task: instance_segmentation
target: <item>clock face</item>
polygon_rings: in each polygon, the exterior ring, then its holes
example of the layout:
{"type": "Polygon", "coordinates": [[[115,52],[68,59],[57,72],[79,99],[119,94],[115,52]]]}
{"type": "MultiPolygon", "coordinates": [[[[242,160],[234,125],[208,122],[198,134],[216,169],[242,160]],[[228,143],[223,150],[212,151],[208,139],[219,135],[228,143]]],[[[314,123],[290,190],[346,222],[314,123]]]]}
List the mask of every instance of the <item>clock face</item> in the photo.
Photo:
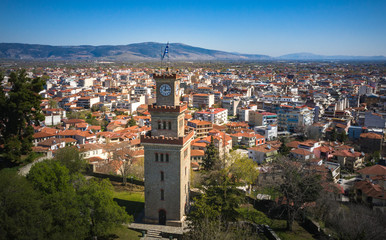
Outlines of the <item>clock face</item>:
{"type": "Polygon", "coordinates": [[[171,93],[171,89],[170,85],[166,84],[162,84],[159,89],[162,96],[169,96],[171,93]]]}

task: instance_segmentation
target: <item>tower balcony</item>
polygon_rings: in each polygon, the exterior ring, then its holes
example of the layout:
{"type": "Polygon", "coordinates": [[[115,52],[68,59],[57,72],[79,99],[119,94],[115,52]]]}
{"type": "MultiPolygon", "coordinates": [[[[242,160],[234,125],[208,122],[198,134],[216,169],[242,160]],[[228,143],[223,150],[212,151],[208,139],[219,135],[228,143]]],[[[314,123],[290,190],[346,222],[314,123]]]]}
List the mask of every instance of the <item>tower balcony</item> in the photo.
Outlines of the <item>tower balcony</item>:
{"type": "Polygon", "coordinates": [[[194,135],[194,131],[190,131],[188,134],[182,137],[166,137],[162,135],[161,136],[157,136],[141,135],[141,143],[143,143],[148,144],[146,143],[155,144],[166,144],[179,145],[183,145],[191,139],[194,135]]]}

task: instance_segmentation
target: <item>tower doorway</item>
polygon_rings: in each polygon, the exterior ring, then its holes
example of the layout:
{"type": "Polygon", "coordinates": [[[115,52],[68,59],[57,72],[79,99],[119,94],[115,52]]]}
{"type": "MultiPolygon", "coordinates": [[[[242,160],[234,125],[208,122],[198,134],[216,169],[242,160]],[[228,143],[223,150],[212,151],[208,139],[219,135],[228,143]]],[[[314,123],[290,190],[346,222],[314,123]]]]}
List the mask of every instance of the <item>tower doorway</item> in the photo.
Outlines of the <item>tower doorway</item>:
{"type": "Polygon", "coordinates": [[[164,210],[159,210],[159,224],[162,225],[166,225],[166,211],[164,210]]]}

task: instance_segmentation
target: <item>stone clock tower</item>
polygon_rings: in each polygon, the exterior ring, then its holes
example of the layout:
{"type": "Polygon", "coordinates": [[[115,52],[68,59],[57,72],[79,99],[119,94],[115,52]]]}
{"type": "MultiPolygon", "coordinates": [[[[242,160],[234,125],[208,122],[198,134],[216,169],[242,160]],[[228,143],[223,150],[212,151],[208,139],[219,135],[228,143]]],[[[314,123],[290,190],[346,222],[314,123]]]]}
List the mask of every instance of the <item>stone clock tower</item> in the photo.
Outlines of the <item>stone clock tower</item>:
{"type": "Polygon", "coordinates": [[[181,226],[185,219],[189,204],[190,174],[190,143],[193,136],[193,131],[185,135],[184,120],[185,112],[187,108],[187,104],[180,104],[179,87],[180,83],[175,74],[164,74],[160,75],[153,75],[156,82],[156,104],[149,105],[148,109],[151,115],[151,131],[149,135],[141,137],[141,142],[144,146],[145,154],[145,222],[150,223],[175,226],[181,226]]]}

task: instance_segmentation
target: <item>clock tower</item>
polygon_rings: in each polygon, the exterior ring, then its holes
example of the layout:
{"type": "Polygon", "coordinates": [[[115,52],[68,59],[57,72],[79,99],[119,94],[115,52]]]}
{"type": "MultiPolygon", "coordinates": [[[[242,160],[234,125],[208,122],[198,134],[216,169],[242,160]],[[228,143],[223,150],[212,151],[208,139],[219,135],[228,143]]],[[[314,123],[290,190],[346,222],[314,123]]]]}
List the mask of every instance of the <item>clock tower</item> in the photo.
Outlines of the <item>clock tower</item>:
{"type": "Polygon", "coordinates": [[[141,137],[141,142],[144,146],[145,154],[145,222],[150,223],[175,226],[181,226],[185,219],[189,206],[190,178],[190,143],[193,136],[193,131],[185,134],[184,121],[185,113],[188,105],[180,103],[179,86],[180,82],[177,78],[176,74],[170,74],[167,73],[153,76],[156,82],[156,104],[149,105],[148,109],[151,115],[151,129],[150,134],[141,137]]]}

